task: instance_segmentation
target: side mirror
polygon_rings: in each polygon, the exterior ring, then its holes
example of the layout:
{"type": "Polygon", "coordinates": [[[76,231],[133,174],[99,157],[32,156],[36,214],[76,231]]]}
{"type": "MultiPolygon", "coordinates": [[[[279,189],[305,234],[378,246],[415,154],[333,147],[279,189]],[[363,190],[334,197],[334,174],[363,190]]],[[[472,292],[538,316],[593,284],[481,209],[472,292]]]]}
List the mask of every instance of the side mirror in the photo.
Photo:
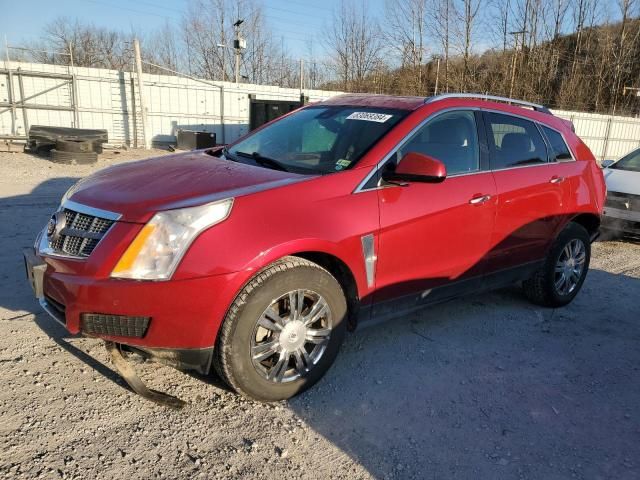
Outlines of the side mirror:
{"type": "Polygon", "coordinates": [[[601,163],[601,167],[603,168],[607,168],[614,164],[615,162],[615,160],[611,160],[610,159],[606,160],[603,160],[601,163]]]}
{"type": "Polygon", "coordinates": [[[416,152],[407,152],[400,160],[394,170],[390,170],[383,172],[382,177],[385,181],[408,182],[439,183],[445,180],[447,174],[445,165],[441,161],[427,155],[416,152]]]}

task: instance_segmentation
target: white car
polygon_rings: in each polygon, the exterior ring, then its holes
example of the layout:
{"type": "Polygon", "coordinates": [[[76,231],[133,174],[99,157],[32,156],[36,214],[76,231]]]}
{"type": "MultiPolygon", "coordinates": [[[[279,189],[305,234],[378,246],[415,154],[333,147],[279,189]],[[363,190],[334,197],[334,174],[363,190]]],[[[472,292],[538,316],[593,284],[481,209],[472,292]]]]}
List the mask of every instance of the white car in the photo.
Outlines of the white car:
{"type": "Polygon", "coordinates": [[[640,148],[631,152],[617,161],[603,161],[604,175],[607,186],[607,198],[603,214],[602,228],[620,234],[640,235],[640,148]]]}

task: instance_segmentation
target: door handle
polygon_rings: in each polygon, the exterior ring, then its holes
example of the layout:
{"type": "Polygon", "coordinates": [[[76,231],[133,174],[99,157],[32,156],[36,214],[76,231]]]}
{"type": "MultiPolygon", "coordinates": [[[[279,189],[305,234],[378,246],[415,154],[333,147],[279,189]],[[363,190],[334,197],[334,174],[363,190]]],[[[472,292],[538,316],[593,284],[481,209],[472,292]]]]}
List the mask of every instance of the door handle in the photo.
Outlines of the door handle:
{"type": "Polygon", "coordinates": [[[565,177],[558,176],[554,176],[548,181],[553,184],[557,184],[562,183],[565,179],[565,177]]]}
{"type": "Polygon", "coordinates": [[[483,204],[488,201],[491,197],[491,195],[482,195],[478,196],[475,196],[469,200],[469,203],[473,205],[478,205],[483,204]]]}

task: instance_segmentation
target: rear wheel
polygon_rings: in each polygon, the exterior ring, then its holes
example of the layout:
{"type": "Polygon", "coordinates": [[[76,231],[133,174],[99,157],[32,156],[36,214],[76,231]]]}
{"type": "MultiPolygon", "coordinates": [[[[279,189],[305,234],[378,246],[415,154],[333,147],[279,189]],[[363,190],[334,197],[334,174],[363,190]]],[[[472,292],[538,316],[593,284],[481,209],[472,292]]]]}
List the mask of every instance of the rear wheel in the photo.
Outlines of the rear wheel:
{"type": "Polygon", "coordinates": [[[579,291],[586,277],[590,260],[590,238],[585,228],[578,224],[572,222],[562,231],[554,243],[547,256],[542,267],[529,279],[523,282],[523,288],[526,296],[533,302],[542,306],[555,307],[563,306],[571,302],[579,291]]]}
{"type": "Polygon", "coordinates": [[[237,392],[260,401],[276,401],[289,398],[313,385],[324,375],[335,359],[345,334],[347,306],[343,292],[337,280],[327,271],[318,265],[298,257],[286,257],[257,274],[244,288],[232,305],[219,332],[214,365],[219,375],[237,392]]]}

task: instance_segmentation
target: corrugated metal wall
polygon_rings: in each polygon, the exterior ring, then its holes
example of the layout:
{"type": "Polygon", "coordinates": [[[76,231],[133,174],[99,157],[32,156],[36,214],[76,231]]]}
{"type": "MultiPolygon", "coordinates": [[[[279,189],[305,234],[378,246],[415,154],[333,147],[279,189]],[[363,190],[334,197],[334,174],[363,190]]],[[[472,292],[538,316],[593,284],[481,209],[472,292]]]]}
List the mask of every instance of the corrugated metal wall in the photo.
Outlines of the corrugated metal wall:
{"type": "MultiPolygon", "coordinates": [[[[28,125],[44,125],[108,129],[110,144],[142,145],[143,141],[138,86],[133,73],[102,69],[13,62],[8,62],[8,67],[0,71],[0,102],[9,103],[9,71],[13,72],[11,83],[15,101],[27,98],[32,107],[27,110],[28,125]],[[37,73],[57,74],[61,78],[40,78],[37,73]],[[24,96],[19,87],[18,79],[22,79],[24,96]],[[61,86],[38,96],[57,85],[61,86]],[[77,104],[74,108],[74,87],[77,104]],[[70,110],[58,110],[62,105],[70,110]],[[77,122],[74,116],[77,110],[77,122]]],[[[300,90],[279,87],[221,82],[202,82],[176,76],[143,74],[144,94],[147,105],[148,121],[153,142],[174,141],[177,128],[194,128],[216,133],[219,141],[229,142],[246,133],[249,127],[250,103],[249,95],[254,95],[257,100],[300,101],[300,90]],[[223,121],[220,115],[223,101],[223,121]]],[[[26,131],[21,106],[15,109],[16,119],[12,122],[11,107],[0,107],[0,135],[24,136],[26,131]]],[[[312,102],[325,99],[340,92],[313,90],[304,90],[304,95],[312,102]]]]}
{"type": "MultiPolygon", "coordinates": [[[[25,135],[25,121],[22,109],[19,105],[13,113],[7,105],[10,101],[8,84],[10,75],[14,101],[27,98],[29,104],[43,107],[26,109],[27,126],[33,124],[87,128],[103,128],[108,130],[110,144],[143,145],[139,94],[133,73],[112,70],[78,67],[72,68],[56,65],[8,62],[0,73],[0,116],[0,135],[25,135]],[[61,76],[57,78],[38,76],[38,73],[61,76]]],[[[230,142],[247,132],[249,127],[250,103],[249,94],[255,95],[256,100],[276,100],[299,101],[300,90],[270,86],[216,82],[201,82],[176,76],[143,74],[144,90],[152,139],[158,142],[174,141],[177,128],[193,128],[217,133],[218,141],[230,142]],[[221,101],[223,101],[224,122],[220,121],[221,101]]],[[[640,145],[640,118],[635,118],[556,110],[554,114],[573,121],[576,131],[599,159],[617,158],[640,145]]],[[[304,94],[312,103],[342,92],[314,90],[304,90],[304,94]]]]}
{"type": "Polygon", "coordinates": [[[553,113],[574,123],[576,132],[589,147],[598,159],[617,159],[632,150],[640,147],[640,118],[604,115],[589,113],[554,110],[553,113]]]}

